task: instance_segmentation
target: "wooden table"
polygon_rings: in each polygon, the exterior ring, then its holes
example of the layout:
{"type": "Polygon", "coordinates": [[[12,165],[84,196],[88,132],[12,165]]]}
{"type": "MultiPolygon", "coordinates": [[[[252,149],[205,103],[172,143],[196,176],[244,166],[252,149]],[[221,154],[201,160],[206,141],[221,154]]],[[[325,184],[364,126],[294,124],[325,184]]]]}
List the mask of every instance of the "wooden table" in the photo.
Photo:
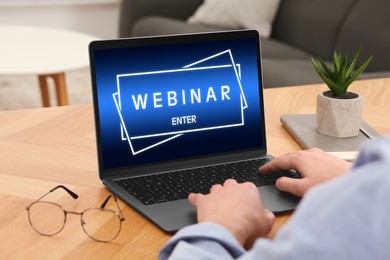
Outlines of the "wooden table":
{"type": "MultiPolygon", "coordinates": [[[[0,112],[0,250],[2,259],[47,258],[100,258],[155,259],[160,249],[170,237],[145,219],[121,201],[120,205],[126,218],[119,236],[114,242],[108,243],[95,242],[86,236],[82,230],[77,216],[70,215],[63,231],[54,237],[43,237],[34,232],[28,223],[26,206],[58,184],[63,184],[80,195],[79,200],[72,200],[63,191],[57,191],[49,197],[69,210],[81,211],[86,208],[99,205],[109,193],[98,179],[92,105],[46,108],[0,112]]],[[[279,119],[282,114],[297,113],[315,113],[316,94],[327,88],[323,85],[311,85],[309,86],[280,88],[265,90],[266,117],[269,153],[277,156],[287,152],[301,149],[281,125],[279,119]]],[[[363,95],[365,100],[364,119],[383,135],[390,134],[390,78],[356,82],[350,89],[363,95]]],[[[288,214],[278,217],[269,237],[273,237],[276,232],[290,218],[288,214]]]]}
{"type": "Polygon", "coordinates": [[[49,78],[53,80],[57,101],[57,105],[68,105],[68,99],[65,78],[65,72],[90,66],[87,49],[90,42],[97,39],[97,37],[78,32],[60,29],[46,28],[38,27],[34,26],[0,25],[0,33],[1,37],[0,44],[0,74],[5,75],[38,75],[39,84],[41,93],[42,103],[45,107],[50,106],[50,97],[48,85],[49,78]]]}

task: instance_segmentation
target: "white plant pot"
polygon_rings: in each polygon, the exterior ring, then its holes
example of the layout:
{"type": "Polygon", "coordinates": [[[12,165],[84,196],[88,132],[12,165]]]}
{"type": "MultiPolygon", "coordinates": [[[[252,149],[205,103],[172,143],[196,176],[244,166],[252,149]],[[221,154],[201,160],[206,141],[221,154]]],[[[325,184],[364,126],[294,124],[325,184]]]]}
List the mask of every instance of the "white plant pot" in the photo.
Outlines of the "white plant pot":
{"type": "Polygon", "coordinates": [[[352,137],[358,135],[362,120],[363,104],[363,98],[359,95],[357,93],[355,98],[347,99],[342,99],[334,98],[326,96],[326,92],[318,94],[317,99],[317,131],[322,134],[335,137],[352,137]]]}

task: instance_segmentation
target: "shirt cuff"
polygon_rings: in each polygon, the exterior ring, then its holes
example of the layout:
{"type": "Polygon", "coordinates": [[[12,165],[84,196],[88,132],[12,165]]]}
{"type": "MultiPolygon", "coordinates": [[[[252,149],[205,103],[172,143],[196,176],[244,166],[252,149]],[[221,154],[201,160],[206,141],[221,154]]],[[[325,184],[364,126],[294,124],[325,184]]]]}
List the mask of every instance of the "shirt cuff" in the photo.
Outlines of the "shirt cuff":
{"type": "Polygon", "coordinates": [[[174,255],[180,258],[181,252],[183,252],[179,247],[186,247],[186,257],[190,256],[195,259],[199,259],[199,257],[207,255],[209,256],[213,255],[219,259],[224,258],[222,259],[236,258],[242,255],[245,251],[243,247],[238,242],[234,236],[226,229],[220,225],[208,222],[197,224],[186,227],[177,232],[167,243],[160,252],[159,259],[166,259],[174,255]],[[189,253],[188,250],[192,250],[189,253]],[[191,247],[188,246],[190,243],[191,247]]]}

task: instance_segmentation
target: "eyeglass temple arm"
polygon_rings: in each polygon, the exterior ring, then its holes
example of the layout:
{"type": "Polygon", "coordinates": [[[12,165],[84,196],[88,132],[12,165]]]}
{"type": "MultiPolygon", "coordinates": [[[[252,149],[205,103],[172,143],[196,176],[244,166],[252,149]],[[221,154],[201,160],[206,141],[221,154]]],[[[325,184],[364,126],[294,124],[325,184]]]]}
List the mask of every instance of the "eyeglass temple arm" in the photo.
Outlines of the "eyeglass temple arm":
{"type": "MultiPolygon", "coordinates": [[[[45,194],[35,201],[35,202],[39,201],[50,193],[54,191],[59,188],[61,188],[68,192],[68,194],[69,194],[75,199],[79,198],[77,197],[79,196],[64,186],[63,185],[59,185],[55,187],[45,194]]],[[[29,210],[29,209],[32,204],[29,206],[25,208],[28,210],[29,210]]]]}
{"type": "Polygon", "coordinates": [[[69,196],[70,195],[75,199],[79,198],[78,197],[78,195],[70,190],[64,186],[63,185],[59,185],[54,188],[49,191],[52,192],[59,188],[61,188],[68,192],[69,196]]]}
{"type": "Polygon", "coordinates": [[[100,207],[100,208],[104,209],[102,208],[105,208],[106,204],[107,204],[111,197],[113,197],[118,208],[120,214],[121,220],[122,222],[124,219],[123,214],[121,210],[117,201],[117,197],[116,196],[112,194],[113,195],[109,195],[105,200],[100,207]]]}
{"type": "Polygon", "coordinates": [[[103,209],[103,207],[104,209],[109,200],[112,196],[113,195],[109,195],[105,200],[100,207],[101,208],[103,209]]]}
{"type": "Polygon", "coordinates": [[[46,196],[50,193],[58,189],[59,188],[61,188],[65,190],[70,195],[75,199],[79,198],[78,197],[78,195],[70,190],[64,186],[63,185],[59,185],[55,187],[45,194],[35,201],[38,201],[45,197],[46,196]]]}

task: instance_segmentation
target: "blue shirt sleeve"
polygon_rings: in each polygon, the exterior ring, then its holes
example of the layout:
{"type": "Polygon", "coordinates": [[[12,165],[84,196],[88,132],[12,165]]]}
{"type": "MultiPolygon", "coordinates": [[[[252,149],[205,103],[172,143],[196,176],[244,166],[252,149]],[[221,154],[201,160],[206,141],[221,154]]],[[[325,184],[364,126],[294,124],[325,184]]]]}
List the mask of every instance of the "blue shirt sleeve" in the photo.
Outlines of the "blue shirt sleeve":
{"type": "Polygon", "coordinates": [[[161,251],[160,259],[224,259],[335,259],[390,259],[390,251],[386,245],[390,245],[390,176],[390,137],[369,143],[364,146],[356,161],[350,173],[314,188],[307,193],[291,218],[281,229],[273,240],[261,238],[257,240],[251,251],[245,251],[228,231],[216,224],[208,223],[193,225],[178,232],[161,251]]]}
{"type": "Polygon", "coordinates": [[[231,233],[223,227],[213,223],[200,223],[202,224],[192,225],[181,229],[167,244],[160,253],[159,259],[183,259],[184,257],[190,259],[234,259],[242,255],[245,251],[231,233]]]}

